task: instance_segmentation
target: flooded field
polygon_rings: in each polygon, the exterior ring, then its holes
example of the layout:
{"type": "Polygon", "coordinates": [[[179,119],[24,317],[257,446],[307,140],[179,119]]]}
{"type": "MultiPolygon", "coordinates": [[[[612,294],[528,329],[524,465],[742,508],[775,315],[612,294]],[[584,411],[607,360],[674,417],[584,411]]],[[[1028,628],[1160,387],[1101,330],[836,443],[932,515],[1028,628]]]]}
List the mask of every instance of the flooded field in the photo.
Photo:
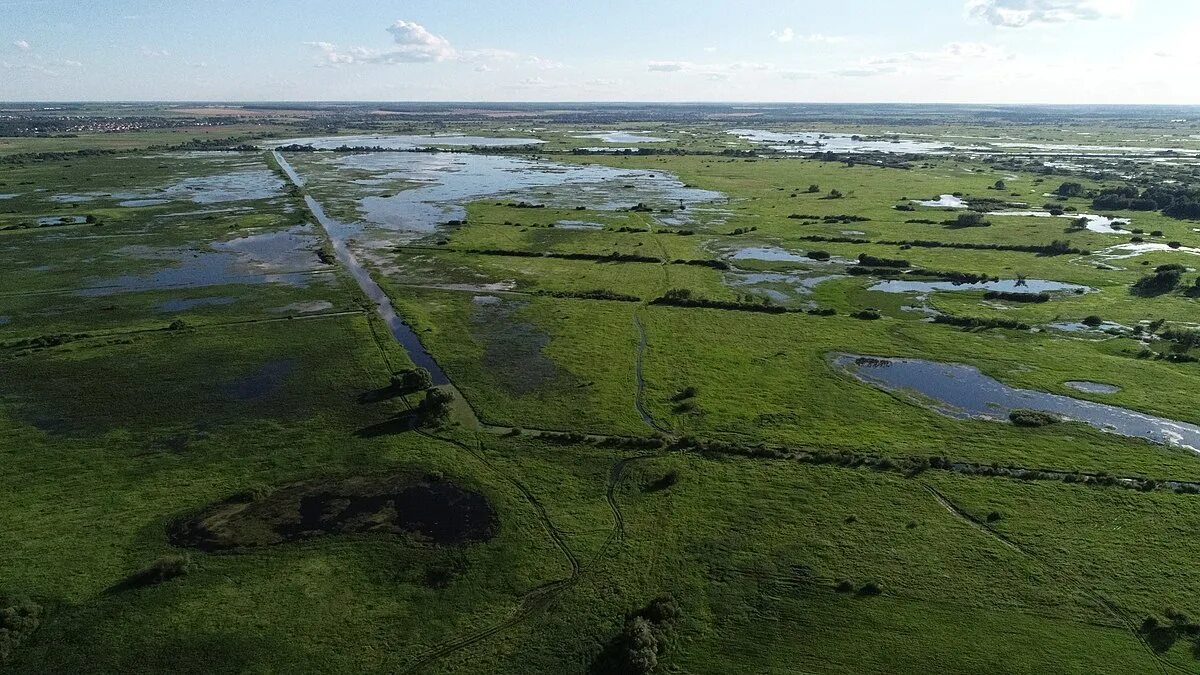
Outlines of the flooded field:
{"type": "Polygon", "coordinates": [[[345,147],[354,148],[379,148],[387,150],[414,150],[426,148],[451,147],[494,147],[535,146],[545,142],[535,138],[510,138],[452,134],[408,135],[380,135],[355,135],[323,137],[294,138],[271,143],[267,147],[278,147],[286,145],[302,145],[326,150],[345,147]]]}
{"type": "Polygon", "coordinates": [[[317,161],[333,170],[364,172],[381,179],[406,181],[414,186],[387,196],[366,196],[361,199],[360,210],[366,222],[394,232],[405,232],[417,235],[433,233],[442,223],[465,218],[465,203],[479,199],[490,198],[565,208],[583,207],[596,210],[617,211],[644,204],[655,210],[679,211],[664,222],[695,222],[704,215],[704,209],[693,208],[714,204],[725,197],[719,193],[687,186],[669,174],[644,170],[623,170],[597,165],[578,165],[505,156],[441,153],[369,153],[323,158],[317,161]]]}
{"type": "Polygon", "coordinates": [[[1004,421],[1013,410],[1032,410],[1055,414],[1067,420],[1082,422],[1106,432],[1143,439],[1156,443],[1180,447],[1200,452],[1200,426],[1161,418],[1117,407],[1054,394],[1010,387],[984,374],[973,366],[943,363],[918,359],[868,357],[839,353],[831,358],[835,366],[865,383],[910,397],[915,403],[928,406],[942,414],[961,419],[976,418],[1004,421]]]}

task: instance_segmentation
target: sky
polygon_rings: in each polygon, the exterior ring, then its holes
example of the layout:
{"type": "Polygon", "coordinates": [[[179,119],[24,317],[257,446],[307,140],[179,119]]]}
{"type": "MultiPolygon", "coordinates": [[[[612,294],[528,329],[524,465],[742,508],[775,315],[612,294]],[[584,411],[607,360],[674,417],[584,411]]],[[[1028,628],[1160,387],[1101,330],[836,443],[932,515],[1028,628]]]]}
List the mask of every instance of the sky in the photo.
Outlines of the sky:
{"type": "Polygon", "coordinates": [[[0,0],[0,101],[622,101],[1200,104],[1200,3],[1195,0],[841,0],[401,0],[0,0]]]}

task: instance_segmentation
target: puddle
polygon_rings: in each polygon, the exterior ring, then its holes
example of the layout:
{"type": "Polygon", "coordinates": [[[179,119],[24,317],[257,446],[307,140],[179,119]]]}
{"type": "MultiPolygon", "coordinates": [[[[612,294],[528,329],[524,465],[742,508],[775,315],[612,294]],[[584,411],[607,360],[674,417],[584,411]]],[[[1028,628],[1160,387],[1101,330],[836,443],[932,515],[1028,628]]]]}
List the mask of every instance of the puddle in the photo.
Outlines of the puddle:
{"type": "Polygon", "coordinates": [[[333,303],[326,301],[312,301],[308,302],[298,302],[279,307],[271,308],[266,311],[279,314],[302,314],[320,312],[332,309],[333,303]]]}
{"type": "Polygon", "coordinates": [[[48,217],[41,217],[36,220],[37,225],[42,226],[73,225],[76,224],[82,224],[87,222],[86,216],[52,216],[48,217]]]}
{"type": "Polygon", "coordinates": [[[605,228],[603,224],[588,221],[568,220],[561,220],[554,223],[555,228],[581,230],[597,230],[605,228]]]}
{"type": "Polygon", "coordinates": [[[149,198],[145,199],[131,199],[118,202],[118,206],[130,208],[153,206],[161,205],[170,203],[171,200],[158,198],[149,198]]]}
{"type": "Polygon", "coordinates": [[[194,308],[208,306],[222,306],[231,304],[237,301],[237,297],[227,296],[215,296],[207,297],[186,299],[182,298],[168,300],[161,303],[156,306],[156,311],[163,313],[177,312],[186,311],[194,308]]]}
{"type": "Polygon", "coordinates": [[[1063,386],[1087,393],[1102,394],[1111,394],[1119,392],[1121,388],[1117,386],[1108,384],[1086,381],[1066,381],[1063,386]]]}
{"type": "Polygon", "coordinates": [[[501,303],[502,299],[496,296],[481,296],[477,295],[472,297],[472,302],[477,305],[492,305],[501,303]]]}
{"type": "Polygon", "coordinates": [[[176,523],[168,535],[173,545],[210,551],[273,545],[321,536],[361,534],[413,535],[436,544],[447,545],[486,541],[494,536],[499,526],[496,511],[482,494],[462,488],[449,481],[396,476],[392,477],[357,477],[333,481],[305,483],[282,487],[257,500],[234,497],[213,506],[196,518],[176,523]]]}
{"type": "Polygon", "coordinates": [[[950,281],[927,281],[883,280],[868,288],[868,290],[889,293],[902,293],[913,292],[924,293],[934,291],[992,291],[1025,293],[1060,292],[1087,292],[1093,290],[1088,287],[1069,283],[1035,279],[1007,280],[973,283],[957,283],[950,281]]]}
{"type": "Polygon", "coordinates": [[[670,139],[646,135],[644,132],[618,131],[609,131],[605,132],[593,132],[573,136],[573,138],[586,139],[599,139],[606,143],[624,143],[628,144],[665,142],[670,139]]]}
{"type": "Polygon", "coordinates": [[[904,394],[942,414],[958,419],[977,419],[1006,420],[1011,410],[1024,409],[1057,414],[1067,419],[1085,423],[1104,431],[1124,436],[1140,438],[1157,443],[1181,447],[1200,452],[1200,426],[1156,417],[1113,406],[1048,393],[1010,387],[984,374],[973,366],[935,362],[916,359],[862,357],[857,355],[839,354],[833,357],[834,365],[863,382],[885,390],[904,394]]]}
{"type": "Polygon", "coordinates": [[[1112,331],[1119,331],[1123,332],[1129,330],[1126,326],[1113,322],[1106,321],[1096,326],[1092,326],[1081,322],[1056,322],[1047,324],[1047,328],[1071,333],[1080,332],[1097,332],[1106,333],[1112,331]]]}
{"type": "Polygon", "coordinates": [[[986,214],[992,216],[1014,216],[1056,218],[1068,219],[1073,221],[1082,218],[1088,220],[1084,228],[1090,231],[1105,234],[1116,234],[1129,235],[1130,231],[1113,227],[1117,225],[1128,226],[1132,221],[1127,218],[1112,218],[1105,216],[1080,213],[1066,213],[1056,216],[1046,211],[1031,210],[1033,211],[993,211],[986,214]]]}
{"type": "Polygon", "coordinates": [[[938,199],[928,200],[911,200],[916,204],[928,207],[939,207],[959,209],[963,209],[969,206],[964,200],[951,194],[941,194],[938,199]]]}
{"type": "Polygon", "coordinates": [[[274,148],[287,145],[306,145],[318,149],[328,150],[343,147],[368,149],[373,148],[381,148],[389,150],[412,150],[437,147],[507,147],[543,144],[543,140],[532,138],[515,138],[491,137],[451,134],[443,135],[362,135],[298,138],[274,142],[268,145],[274,148]]]}
{"type": "Polygon", "coordinates": [[[12,322],[11,321],[11,317],[7,316],[0,316],[0,326],[7,325],[12,322]]]}
{"type": "Polygon", "coordinates": [[[737,250],[730,258],[734,260],[784,261],[789,262],[817,262],[802,254],[789,251],[776,247],[749,247],[737,250]]]}
{"type": "Polygon", "coordinates": [[[657,216],[662,223],[693,222],[696,207],[725,199],[722,193],[688,187],[676,178],[660,171],[620,169],[598,165],[576,165],[506,156],[444,153],[366,153],[337,157],[327,160],[338,168],[370,172],[378,177],[408,181],[416,185],[390,196],[367,196],[360,201],[360,211],[367,222],[395,231],[427,234],[448,221],[465,219],[465,203],[491,196],[498,201],[536,203],[558,208],[584,207],[595,210],[620,211],[643,202],[657,213],[664,209],[674,210],[671,218],[657,216]],[[682,204],[686,211],[674,211],[682,204]]]}
{"type": "Polygon", "coordinates": [[[19,196],[19,193],[0,193],[0,200],[6,200],[15,198],[19,196]]]}

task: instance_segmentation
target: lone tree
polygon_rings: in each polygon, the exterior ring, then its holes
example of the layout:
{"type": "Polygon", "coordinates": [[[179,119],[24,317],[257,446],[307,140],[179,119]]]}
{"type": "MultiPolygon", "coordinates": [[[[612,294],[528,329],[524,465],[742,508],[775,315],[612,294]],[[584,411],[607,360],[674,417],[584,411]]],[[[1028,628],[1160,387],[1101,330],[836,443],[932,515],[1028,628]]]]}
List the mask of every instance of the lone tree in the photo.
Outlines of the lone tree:
{"type": "Polygon", "coordinates": [[[417,423],[424,427],[435,427],[443,425],[448,421],[451,407],[454,397],[451,393],[438,389],[429,389],[415,411],[417,423]]]}
{"type": "Polygon", "coordinates": [[[391,379],[391,387],[396,390],[402,393],[409,393],[426,390],[433,386],[433,380],[431,375],[428,370],[419,367],[407,369],[394,373],[391,379]]]}

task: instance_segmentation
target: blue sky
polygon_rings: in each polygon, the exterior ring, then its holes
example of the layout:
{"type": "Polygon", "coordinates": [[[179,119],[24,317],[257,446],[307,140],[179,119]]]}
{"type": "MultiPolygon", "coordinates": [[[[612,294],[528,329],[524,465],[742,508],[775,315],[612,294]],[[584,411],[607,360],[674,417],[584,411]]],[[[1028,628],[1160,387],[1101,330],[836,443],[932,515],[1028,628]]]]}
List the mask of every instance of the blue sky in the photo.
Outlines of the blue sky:
{"type": "Polygon", "coordinates": [[[1194,86],[1200,67],[1200,2],[1189,0],[853,0],[814,2],[803,0],[606,0],[602,2],[506,0],[368,2],[313,0],[0,0],[0,100],[189,100],[736,101],[1107,103],[1200,103],[1200,89],[1194,86]]]}

